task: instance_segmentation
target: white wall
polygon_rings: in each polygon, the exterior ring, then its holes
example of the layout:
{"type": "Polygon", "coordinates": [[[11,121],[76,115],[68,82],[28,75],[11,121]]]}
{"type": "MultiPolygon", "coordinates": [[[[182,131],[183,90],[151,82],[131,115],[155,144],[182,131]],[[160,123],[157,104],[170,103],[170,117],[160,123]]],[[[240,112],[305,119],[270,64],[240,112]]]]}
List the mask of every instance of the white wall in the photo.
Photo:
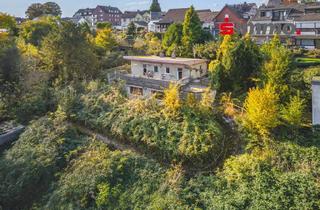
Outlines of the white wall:
{"type": "Polygon", "coordinates": [[[151,73],[149,74],[153,76],[148,78],[150,78],[162,80],[178,80],[178,69],[181,68],[182,70],[182,78],[198,78],[206,74],[207,72],[207,66],[206,62],[202,63],[203,64],[194,65],[193,68],[196,69],[202,69],[202,75],[200,71],[191,70],[187,68],[183,65],[171,64],[159,64],[151,63],[136,61],[132,61],[131,64],[131,73],[133,76],[140,77],[148,77],[143,74],[143,69],[144,69],[143,65],[146,65],[147,71],[151,73]],[[154,72],[154,68],[156,65],[158,68],[158,72],[154,72]],[[166,73],[166,68],[170,68],[170,73],[166,73]]]}
{"type": "Polygon", "coordinates": [[[313,121],[313,125],[320,125],[320,80],[318,81],[313,81],[312,86],[312,109],[313,121]]]}

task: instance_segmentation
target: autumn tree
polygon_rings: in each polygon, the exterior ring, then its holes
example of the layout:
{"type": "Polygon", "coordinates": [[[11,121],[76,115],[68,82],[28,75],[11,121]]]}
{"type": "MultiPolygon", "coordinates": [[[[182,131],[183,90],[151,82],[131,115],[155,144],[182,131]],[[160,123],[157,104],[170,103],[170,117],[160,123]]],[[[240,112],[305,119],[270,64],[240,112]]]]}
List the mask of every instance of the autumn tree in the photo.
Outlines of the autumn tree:
{"type": "Polygon", "coordinates": [[[250,90],[244,104],[244,107],[246,111],[245,122],[246,120],[246,127],[252,129],[262,135],[268,135],[271,129],[272,129],[279,125],[280,121],[279,120],[279,113],[280,109],[279,102],[279,94],[275,91],[277,90],[268,83],[263,89],[258,87],[250,89],[250,90]]]}
{"type": "Polygon", "coordinates": [[[174,114],[176,114],[180,108],[181,107],[181,103],[179,93],[179,87],[176,85],[170,84],[169,88],[164,91],[164,97],[165,113],[169,115],[174,114]]]}
{"type": "Polygon", "coordinates": [[[113,49],[116,45],[117,47],[117,42],[112,30],[113,29],[107,28],[105,28],[97,31],[97,36],[95,38],[95,44],[99,47],[103,48],[105,51],[109,51],[113,49]]]}
{"type": "Polygon", "coordinates": [[[291,127],[295,130],[300,127],[301,127],[303,123],[304,111],[306,107],[306,103],[305,100],[300,97],[300,93],[298,91],[298,94],[294,96],[291,96],[289,102],[288,102],[282,107],[281,112],[281,116],[285,123],[291,127]]]}

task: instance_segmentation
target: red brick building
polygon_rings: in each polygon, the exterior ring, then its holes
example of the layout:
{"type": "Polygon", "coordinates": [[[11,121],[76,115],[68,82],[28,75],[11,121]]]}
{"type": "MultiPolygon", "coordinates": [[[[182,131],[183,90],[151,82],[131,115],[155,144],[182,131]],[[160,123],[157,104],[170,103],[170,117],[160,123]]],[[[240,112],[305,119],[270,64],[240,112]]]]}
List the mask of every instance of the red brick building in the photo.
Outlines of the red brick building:
{"type": "Polygon", "coordinates": [[[242,26],[247,23],[249,19],[255,15],[257,10],[257,7],[255,3],[246,3],[246,2],[242,4],[230,5],[225,5],[222,10],[218,13],[214,19],[215,27],[215,34],[218,35],[219,33],[219,27],[222,22],[224,22],[226,16],[230,17],[229,18],[229,22],[233,23],[234,25],[235,32],[242,34],[241,30],[241,26],[242,26]]]}
{"type": "Polygon", "coordinates": [[[99,22],[108,22],[112,23],[113,26],[120,26],[121,24],[121,20],[122,12],[116,7],[106,6],[102,6],[98,5],[94,10],[93,13],[93,19],[94,25],[99,22]]]}

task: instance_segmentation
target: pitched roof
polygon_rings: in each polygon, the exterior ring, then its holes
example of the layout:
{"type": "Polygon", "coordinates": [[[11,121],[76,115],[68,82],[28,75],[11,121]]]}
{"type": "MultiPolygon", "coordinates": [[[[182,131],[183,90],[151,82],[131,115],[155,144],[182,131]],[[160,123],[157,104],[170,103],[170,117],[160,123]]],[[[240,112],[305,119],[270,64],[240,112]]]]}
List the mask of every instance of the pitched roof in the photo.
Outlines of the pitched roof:
{"type": "MultiPolygon", "coordinates": [[[[281,4],[277,6],[271,5],[273,6],[266,6],[264,5],[259,8],[259,11],[267,11],[286,10],[287,14],[286,19],[290,20],[299,21],[309,21],[320,20],[320,13],[313,12],[312,9],[320,8],[320,2],[313,2],[315,3],[302,4],[296,3],[287,5],[281,4]],[[310,12],[305,12],[308,11],[310,12]]],[[[262,21],[267,20],[271,21],[273,17],[262,17],[260,12],[258,12],[254,18],[251,20],[256,21],[262,21]]]]}
{"type": "Polygon", "coordinates": [[[122,16],[122,18],[135,18],[137,14],[144,15],[144,14],[150,12],[147,10],[139,11],[139,10],[137,11],[125,11],[122,16]]]}
{"type": "MultiPolygon", "coordinates": [[[[159,23],[169,24],[174,23],[181,23],[184,21],[185,15],[187,11],[190,8],[178,8],[176,9],[172,9],[168,10],[168,11],[162,19],[162,20],[159,21],[159,23]]],[[[205,9],[207,10],[196,10],[196,11],[198,14],[201,21],[204,22],[208,20],[208,16],[213,15],[209,13],[212,13],[210,9],[205,9]]]]}
{"type": "Polygon", "coordinates": [[[99,8],[102,9],[105,13],[109,13],[109,10],[116,10],[120,12],[121,13],[122,13],[120,9],[116,7],[109,6],[105,6],[99,5],[95,8],[99,8]]]}

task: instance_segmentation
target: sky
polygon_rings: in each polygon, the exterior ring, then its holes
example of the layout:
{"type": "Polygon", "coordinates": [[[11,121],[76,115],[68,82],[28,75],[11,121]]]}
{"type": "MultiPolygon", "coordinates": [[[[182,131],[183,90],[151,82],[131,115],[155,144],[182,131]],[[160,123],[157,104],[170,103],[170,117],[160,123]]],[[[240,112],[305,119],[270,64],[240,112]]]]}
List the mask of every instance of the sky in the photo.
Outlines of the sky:
{"type": "MultiPolygon", "coordinates": [[[[43,3],[49,1],[53,1],[59,4],[61,8],[63,13],[62,17],[71,16],[79,9],[91,7],[93,8],[97,5],[109,5],[118,7],[121,11],[132,10],[138,10],[149,9],[152,0],[0,0],[0,12],[5,12],[15,16],[21,17],[25,17],[25,12],[28,6],[33,3],[43,3]]],[[[232,4],[241,3],[246,0],[159,0],[162,10],[166,11],[171,8],[183,8],[191,6],[189,5],[194,5],[196,9],[210,9],[215,11],[220,9],[226,4],[232,4]]],[[[248,1],[246,2],[254,2],[259,5],[265,2],[265,0],[258,0],[248,1]]]]}

